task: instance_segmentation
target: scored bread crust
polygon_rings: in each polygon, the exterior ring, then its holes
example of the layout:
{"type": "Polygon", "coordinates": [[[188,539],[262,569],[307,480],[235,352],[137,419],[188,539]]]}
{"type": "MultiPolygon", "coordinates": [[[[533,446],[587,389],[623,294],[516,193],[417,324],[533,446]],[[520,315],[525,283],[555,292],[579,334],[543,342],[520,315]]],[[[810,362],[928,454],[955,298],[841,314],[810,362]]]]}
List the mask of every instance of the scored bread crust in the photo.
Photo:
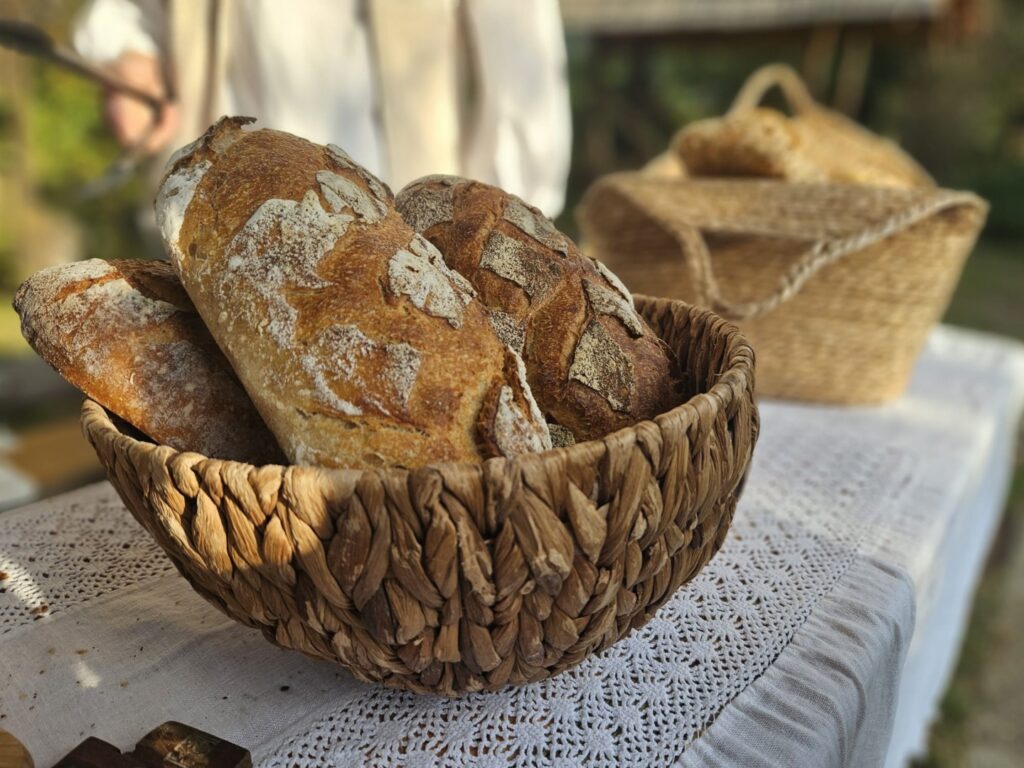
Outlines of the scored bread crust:
{"type": "Polygon", "coordinates": [[[283,457],[272,434],[268,430],[190,302],[170,264],[157,261],[92,259],[42,270],[21,284],[13,303],[21,319],[23,335],[35,351],[73,385],[159,443],[211,457],[259,464],[280,462],[283,457]]]}
{"type": "Polygon", "coordinates": [[[590,439],[669,410],[677,399],[671,352],[637,313],[628,290],[603,264],[587,257],[539,211],[497,187],[452,176],[428,176],[411,183],[398,193],[395,206],[408,223],[438,247],[449,266],[467,278],[491,312],[493,325],[503,339],[523,356],[531,389],[543,413],[556,424],[568,429],[577,441],[590,439]]]}
{"type": "Polygon", "coordinates": [[[486,311],[467,282],[446,267],[438,252],[396,214],[389,189],[335,146],[321,146],[280,131],[250,130],[248,118],[225,118],[171,159],[155,205],[166,247],[187,291],[288,457],[297,464],[360,467],[387,465],[414,466],[447,461],[464,461],[550,448],[550,436],[511,353],[490,327],[486,311]]]}

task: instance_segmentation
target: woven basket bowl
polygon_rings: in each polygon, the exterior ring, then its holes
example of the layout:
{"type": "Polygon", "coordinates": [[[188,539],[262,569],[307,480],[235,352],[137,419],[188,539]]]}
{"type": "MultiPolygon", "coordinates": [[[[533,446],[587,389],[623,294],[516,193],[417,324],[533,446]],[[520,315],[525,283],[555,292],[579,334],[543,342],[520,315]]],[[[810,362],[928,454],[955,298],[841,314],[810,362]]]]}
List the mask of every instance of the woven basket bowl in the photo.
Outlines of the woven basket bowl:
{"type": "Polygon", "coordinates": [[[934,189],[898,189],[844,185],[806,185],[758,180],[665,179],[637,173],[620,173],[604,177],[588,190],[577,213],[587,251],[608,264],[633,292],[657,294],[713,309],[735,321],[757,351],[758,394],[764,396],[843,404],[881,403],[903,393],[927,336],[944,312],[985,218],[987,204],[973,194],[934,189]],[[842,255],[817,269],[795,270],[814,250],[842,255]]]}
{"type": "Polygon", "coordinates": [[[662,338],[677,352],[690,395],[685,403],[654,419],[572,447],[476,464],[445,464],[416,469],[330,470],[302,467],[256,466],[207,458],[135,439],[96,403],[85,401],[82,426],[123,501],[197,591],[227,615],[262,632],[275,644],[344,665],[358,678],[416,691],[449,695],[541,680],[576,664],[640,626],[711,558],[725,538],[760,425],[753,397],[753,351],[736,328],[711,313],[678,302],[638,298],[638,307],[662,338]]]}

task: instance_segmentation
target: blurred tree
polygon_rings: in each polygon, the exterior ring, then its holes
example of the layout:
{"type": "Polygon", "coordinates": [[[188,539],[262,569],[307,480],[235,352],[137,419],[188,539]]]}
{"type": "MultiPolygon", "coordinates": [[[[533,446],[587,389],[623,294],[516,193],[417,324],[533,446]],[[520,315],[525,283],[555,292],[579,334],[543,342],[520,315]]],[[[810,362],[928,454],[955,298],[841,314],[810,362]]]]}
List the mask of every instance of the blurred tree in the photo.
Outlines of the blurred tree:
{"type": "Polygon", "coordinates": [[[989,237],[1024,239],[1024,220],[1019,213],[1019,201],[1024,198],[1024,81],[1024,2],[1005,0],[989,4],[990,19],[981,44],[955,46],[934,44],[910,57],[891,49],[879,63],[876,118],[879,123],[900,127],[900,135],[908,148],[945,185],[976,190],[993,204],[986,231],[989,237]]]}
{"type": "Polygon", "coordinates": [[[723,113],[745,76],[764,63],[781,60],[803,69],[817,97],[838,104],[873,129],[897,139],[945,185],[976,189],[993,203],[988,233],[992,237],[1024,237],[1024,219],[1015,212],[1024,191],[1024,4],[1020,0],[956,0],[936,25],[909,23],[880,27],[822,25],[773,34],[692,36],[608,34],[571,36],[569,46],[575,139],[569,201],[559,223],[574,231],[571,212],[582,193],[597,176],[614,170],[637,168],[663,150],[676,129],[693,120],[723,113]]]}
{"type": "MultiPolygon", "coordinates": [[[[103,124],[95,85],[43,62],[25,59],[7,51],[0,51],[0,62],[5,86],[0,92],[0,189],[9,203],[0,208],[0,289],[11,290],[27,273],[48,263],[87,256],[120,257],[143,255],[135,217],[145,187],[137,178],[105,195],[83,201],[78,193],[84,184],[99,177],[120,152],[103,124]]],[[[83,0],[28,2],[0,0],[0,16],[28,20],[45,28],[58,40],[67,40],[67,27],[83,0]]]]}

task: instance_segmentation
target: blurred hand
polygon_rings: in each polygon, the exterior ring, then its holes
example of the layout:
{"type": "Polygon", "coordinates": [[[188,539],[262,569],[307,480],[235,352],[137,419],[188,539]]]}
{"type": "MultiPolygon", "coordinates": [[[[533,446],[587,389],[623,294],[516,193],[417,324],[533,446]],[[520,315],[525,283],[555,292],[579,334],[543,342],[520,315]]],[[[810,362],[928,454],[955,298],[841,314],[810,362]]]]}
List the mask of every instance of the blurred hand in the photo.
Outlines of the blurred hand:
{"type": "MultiPolygon", "coordinates": [[[[104,95],[104,111],[106,119],[117,141],[124,147],[134,147],[150,129],[154,120],[154,112],[148,105],[115,90],[107,90],[104,95]]],[[[159,62],[155,57],[128,51],[108,66],[112,74],[142,90],[160,98],[164,97],[165,89],[159,62]]],[[[177,104],[169,103],[164,106],[156,117],[156,125],[141,148],[147,154],[156,153],[170,142],[178,126],[179,116],[177,104]]]]}

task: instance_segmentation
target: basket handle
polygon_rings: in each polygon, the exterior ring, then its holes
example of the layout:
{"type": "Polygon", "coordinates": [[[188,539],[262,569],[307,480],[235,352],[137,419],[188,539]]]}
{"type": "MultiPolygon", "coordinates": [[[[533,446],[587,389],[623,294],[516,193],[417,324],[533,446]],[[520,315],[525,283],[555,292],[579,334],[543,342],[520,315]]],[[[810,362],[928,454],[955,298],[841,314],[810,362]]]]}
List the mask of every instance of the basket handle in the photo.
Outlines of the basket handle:
{"type": "Polygon", "coordinates": [[[804,82],[794,69],[787,64],[775,63],[761,67],[749,76],[739,91],[726,114],[731,115],[749,112],[758,106],[768,91],[775,87],[779,87],[794,114],[806,113],[820,108],[813,98],[804,82]]]}
{"type": "Polygon", "coordinates": [[[981,200],[971,192],[942,191],[904,209],[877,225],[838,239],[815,241],[786,272],[774,290],[762,299],[750,302],[732,302],[724,296],[715,276],[710,253],[699,229],[691,225],[662,221],[681,245],[683,258],[695,281],[699,292],[709,307],[722,316],[732,320],[748,320],[764,314],[796,295],[811,278],[825,267],[848,255],[859,251],[906,229],[942,210],[962,205],[978,206],[981,200]]]}

